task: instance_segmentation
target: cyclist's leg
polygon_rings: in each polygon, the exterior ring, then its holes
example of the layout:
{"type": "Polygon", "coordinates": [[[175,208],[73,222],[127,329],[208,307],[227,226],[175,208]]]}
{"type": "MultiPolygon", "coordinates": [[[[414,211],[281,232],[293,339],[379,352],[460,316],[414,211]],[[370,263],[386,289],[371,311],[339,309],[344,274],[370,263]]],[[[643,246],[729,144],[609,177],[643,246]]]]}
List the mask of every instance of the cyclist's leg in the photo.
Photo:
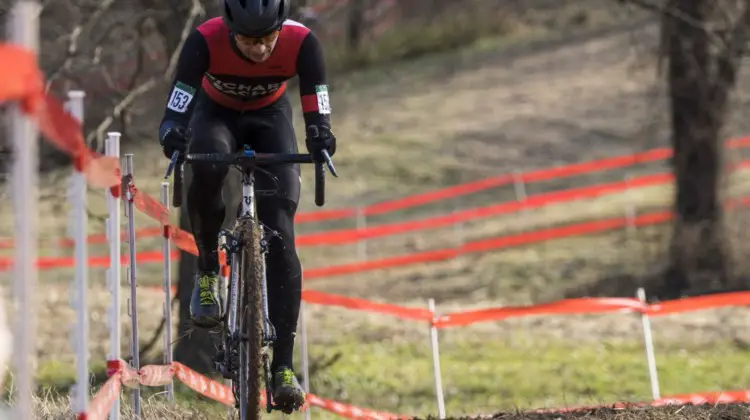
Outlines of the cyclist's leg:
{"type": "MultiPolygon", "coordinates": [[[[216,165],[195,163],[191,165],[192,178],[187,190],[187,207],[191,228],[199,252],[197,273],[190,306],[191,314],[196,325],[208,328],[217,325],[221,319],[223,298],[219,290],[218,277],[219,266],[217,249],[218,243],[218,235],[225,217],[225,205],[221,190],[229,168],[216,165]]],[[[191,140],[187,151],[194,153],[229,153],[236,150],[236,142],[233,130],[237,114],[232,111],[209,102],[204,96],[199,102],[194,112],[190,125],[191,140]]]]}
{"type": "MultiPolygon", "coordinates": [[[[276,182],[263,172],[256,172],[257,209],[260,222],[269,229],[279,232],[281,237],[270,240],[267,260],[268,295],[270,320],[276,329],[277,339],[274,345],[272,368],[274,375],[274,401],[279,405],[294,408],[304,403],[304,393],[293,374],[293,364],[294,340],[301,299],[301,267],[295,246],[294,217],[300,196],[300,168],[297,164],[266,168],[276,177],[276,182]]],[[[292,110],[288,97],[284,96],[272,106],[254,113],[252,118],[240,127],[241,133],[247,133],[253,147],[257,152],[278,153],[299,153],[292,123],[292,110]]]]}

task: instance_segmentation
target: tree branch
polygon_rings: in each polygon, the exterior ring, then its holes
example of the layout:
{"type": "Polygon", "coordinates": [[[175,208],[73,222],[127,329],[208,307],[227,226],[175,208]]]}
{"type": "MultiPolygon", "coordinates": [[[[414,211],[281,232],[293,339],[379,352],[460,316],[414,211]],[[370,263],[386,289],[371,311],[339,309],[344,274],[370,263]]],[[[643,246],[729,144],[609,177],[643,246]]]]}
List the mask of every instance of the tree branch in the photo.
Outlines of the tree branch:
{"type": "Polygon", "coordinates": [[[63,62],[56,71],[49,75],[46,83],[45,90],[49,90],[53,82],[62,75],[64,71],[68,70],[74,58],[78,57],[79,47],[79,42],[80,36],[84,33],[89,33],[92,28],[100,21],[102,17],[111,7],[114,3],[114,0],[102,0],[93,14],[85,17],[85,24],[76,24],[69,36],[68,45],[66,52],[66,56],[63,62]]]}
{"type": "Polygon", "coordinates": [[[181,33],[180,41],[170,57],[168,66],[164,74],[164,80],[168,82],[172,79],[174,71],[175,71],[181,50],[189,34],[196,19],[206,12],[199,0],[192,0],[192,5],[189,16],[187,17],[181,33]]]}
{"type": "Polygon", "coordinates": [[[88,134],[85,141],[90,144],[96,136],[103,137],[103,134],[121,114],[129,106],[140,96],[156,86],[158,80],[154,77],[152,77],[131,91],[120,101],[114,106],[110,114],[100,122],[96,129],[88,134]]]}
{"type": "MultiPolygon", "coordinates": [[[[723,39],[707,28],[704,24],[682,12],[676,8],[658,4],[649,0],[615,0],[618,2],[624,4],[630,4],[641,8],[645,10],[655,12],[663,17],[675,19],[679,20],[700,31],[708,37],[710,42],[714,43],[722,47],[726,47],[726,44],[723,39]]],[[[667,5],[668,5],[674,0],[667,0],[667,5]]]]}
{"type": "MultiPolygon", "coordinates": [[[[196,19],[205,12],[200,0],[192,0],[192,6],[189,14],[186,18],[183,27],[179,44],[171,53],[167,69],[161,78],[153,76],[137,87],[132,90],[119,102],[114,107],[110,114],[100,122],[96,129],[88,134],[86,138],[87,143],[90,144],[95,138],[99,139],[103,138],[104,133],[122,114],[139,97],[158,85],[160,81],[169,81],[172,79],[182,47],[191,30],[196,19]]],[[[136,81],[138,71],[132,80],[136,81]]]]}

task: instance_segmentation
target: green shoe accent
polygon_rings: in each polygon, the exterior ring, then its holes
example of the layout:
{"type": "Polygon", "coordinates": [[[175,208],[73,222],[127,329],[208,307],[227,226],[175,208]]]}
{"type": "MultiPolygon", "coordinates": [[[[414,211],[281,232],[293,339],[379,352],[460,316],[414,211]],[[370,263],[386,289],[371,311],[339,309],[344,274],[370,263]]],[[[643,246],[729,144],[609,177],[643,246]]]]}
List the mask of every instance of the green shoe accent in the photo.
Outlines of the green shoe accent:
{"type": "Polygon", "coordinates": [[[274,390],[273,395],[274,405],[284,413],[290,414],[304,405],[306,398],[306,394],[300,385],[293,371],[287,367],[281,366],[274,374],[274,390]]]}
{"type": "Polygon", "coordinates": [[[201,306],[210,306],[218,304],[218,297],[214,293],[215,286],[218,280],[218,275],[209,274],[207,275],[202,275],[199,279],[199,287],[200,299],[199,301],[201,306]]]}

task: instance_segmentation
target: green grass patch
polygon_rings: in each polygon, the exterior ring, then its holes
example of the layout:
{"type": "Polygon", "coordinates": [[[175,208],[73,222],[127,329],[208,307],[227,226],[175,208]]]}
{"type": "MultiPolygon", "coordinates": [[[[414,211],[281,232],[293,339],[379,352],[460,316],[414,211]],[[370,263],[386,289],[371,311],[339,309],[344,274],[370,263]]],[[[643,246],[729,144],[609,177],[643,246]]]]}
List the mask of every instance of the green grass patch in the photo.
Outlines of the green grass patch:
{"type": "MultiPolygon", "coordinates": [[[[447,413],[453,416],[521,409],[548,408],[627,401],[644,401],[651,397],[643,347],[639,341],[618,342],[612,341],[580,343],[560,341],[525,341],[521,338],[512,342],[496,340],[451,340],[449,331],[441,341],[442,376],[447,413]]],[[[310,356],[313,361],[339,354],[337,361],[327,368],[317,369],[312,379],[312,392],[322,397],[362,407],[400,414],[427,416],[436,412],[430,350],[425,334],[413,341],[368,339],[350,336],[323,346],[311,345],[310,356]]],[[[687,339],[684,345],[671,343],[657,346],[657,359],[663,396],[693,392],[741,389],[750,381],[750,369],[745,362],[750,356],[750,349],[737,346],[730,342],[716,342],[709,346],[692,346],[687,339]]],[[[200,397],[177,382],[174,411],[202,416],[226,414],[226,407],[200,397]]],[[[52,363],[40,367],[37,379],[44,395],[59,399],[62,393],[58,386],[68,387],[72,382],[74,373],[70,366],[52,363]]],[[[164,399],[163,388],[144,389],[142,396],[146,402],[144,410],[164,399]]],[[[92,390],[98,389],[104,379],[103,374],[95,374],[92,390]]],[[[316,409],[315,418],[337,418],[333,414],[316,409]]],[[[129,390],[125,389],[123,395],[124,411],[128,410],[129,390]]],[[[282,418],[274,413],[266,418],[282,418]]]]}
{"type": "MultiPolygon", "coordinates": [[[[619,401],[640,401],[650,399],[650,390],[643,348],[640,342],[608,342],[581,344],[570,342],[551,342],[540,345],[533,343],[519,344],[497,341],[468,341],[452,342],[444,339],[440,347],[446,408],[449,415],[466,415],[507,410],[609,403],[619,401]]],[[[436,413],[429,342],[390,342],[385,345],[373,342],[364,343],[353,337],[328,346],[311,346],[311,357],[319,357],[341,352],[338,363],[312,377],[312,391],[324,397],[365,407],[423,416],[436,413]]],[[[662,395],[669,395],[694,392],[744,388],[750,379],[750,369],[745,363],[750,351],[727,343],[716,343],[710,348],[693,348],[670,345],[659,348],[657,354],[662,395]]]]}
{"type": "MultiPolygon", "coordinates": [[[[547,317],[520,325],[515,322],[481,324],[475,327],[440,330],[442,377],[448,414],[454,416],[514,410],[604,404],[620,401],[646,401],[650,399],[650,388],[643,347],[633,319],[588,320],[567,318],[547,317]],[[626,334],[608,333],[615,329],[619,331],[629,320],[635,325],[625,326],[626,334]]],[[[364,314],[337,313],[332,309],[322,317],[312,312],[310,333],[311,391],[320,397],[365,408],[399,414],[425,416],[436,413],[431,354],[426,326],[394,323],[391,319],[364,314]]],[[[744,389],[750,379],[750,368],[746,364],[750,349],[728,336],[703,336],[695,318],[678,329],[662,318],[654,319],[657,362],[662,396],[697,392],[744,389]],[[692,340],[683,330],[694,332],[692,340]]],[[[39,394],[63,399],[74,381],[74,365],[50,361],[40,365],[37,374],[39,394]]],[[[228,408],[203,398],[176,381],[177,410],[181,413],[193,411],[201,416],[222,415],[228,408]]],[[[150,404],[165,400],[164,388],[143,388],[142,398],[150,404]]],[[[107,378],[102,364],[92,364],[92,391],[96,391],[107,378]]],[[[316,408],[315,417],[337,418],[332,414],[316,408]]],[[[128,405],[129,390],[124,389],[123,400],[128,405]]],[[[282,418],[275,413],[265,418],[282,418]]],[[[298,359],[296,365],[299,373],[301,364],[298,359]]]]}

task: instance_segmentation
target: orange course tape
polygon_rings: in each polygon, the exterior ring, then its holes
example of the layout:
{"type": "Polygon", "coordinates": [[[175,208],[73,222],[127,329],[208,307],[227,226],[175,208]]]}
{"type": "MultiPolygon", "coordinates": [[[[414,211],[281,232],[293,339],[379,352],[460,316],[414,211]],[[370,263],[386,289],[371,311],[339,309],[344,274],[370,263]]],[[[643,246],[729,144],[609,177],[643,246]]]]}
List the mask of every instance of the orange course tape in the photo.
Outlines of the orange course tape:
{"type": "Polygon", "coordinates": [[[85,413],[78,413],[77,420],[106,420],[112,407],[120,396],[122,382],[122,373],[118,371],[112,374],[91,400],[88,408],[85,413]]]}
{"type": "MultiPolygon", "coordinates": [[[[359,229],[348,229],[328,231],[313,234],[299,235],[297,242],[297,246],[332,245],[339,245],[364,240],[422,230],[444,227],[467,221],[540,208],[555,204],[565,203],[577,200],[590,199],[609,194],[621,192],[631,188],[640,188],[666,184],[672,182],[675,177],[670,173],[659,173],[639,177],[628,180],[606,183],[539,194],[531,196],[522,201],[505,202],[488,206],[468,209],[449,214],[430,217],[425,219],[377,225],[359,229]]],[[[750,168],[750,159],[731,166],[731,170],[750,168]]]]}
{"type": "MultiPolygon", "coordinates": [[[[110,378],[95,395],[87,412],[79,415],[78,420],[94,420],[105,419],[114,402],[119,396],[121,383],[132,388],[140,386],[157,387],[166,385],[175,377],[197,393],[228,406],[234,406],[235,402],[231,389],[226,385],[206,377],[180,363],[175,362],[170,365],[147,365],[136,371],[122,360],[112,360],[107,362],[107,370],[110,378]]],[[[405,419],[410,417],[396,415],[389,413],[370,410],[321,398],[313,394],[309,394],[307,404],[321,408],[347,418],[371,420],[405,419]]],[[[266,403],[265,392],[261,392],[261,405],[266,403]]]]}
{"type": "Polygon", "coordinates": [[[373,302],[363,299],[347,297],[313,290],[303,290],[302,297],[306,302],[328,306],[334,306],[366,312],[374,312],[391,315],[404,319],[430,322],[438,328],[465,326],[477,323],[495,321],[528,316],[619,313],[639,312],[653,316],[660,316],[734,306],[750,306],[750,291],[740,292],[731,292],[665,301],[653,304],[645,304],[634,298],[576,298],[526,306],[510,306],[455,312],[436,317],[434,321],[431,313],[425,309],[373,302]]]}
{"type": "MultiPolygon", "coordinates": [[[[359,298],[355,298],[304,289],[301,297],[307,302],[327,306],[335,306],[359,311],[392,315],[402,319],[431,322],[438,328],[465,326],[483,322],[500,321],[507,319],[532,316],[555,315],[622,313],[638,312],[654,316],[660,316],[734,306],[750,306],[750,291],[725,293],[672,300],[651,304],[645,304],[634,298],[576,298],[532,305],[499,307],[455,312],[436,317],[433,322],[433,317],[429,310],[382,303],[378,303],[359,298]]],[[[163,290],[154,286],[154,290],[163,290]]]]}
{"type": "Polygon", "coordinates": [[[422,321],[431,321],[433,317],[431,312],[426,309],[416,308],[411,308],[395,305],[372,302],[367,300],[331,294],[313,290],[302,290],[302,297],[306,302],[329,306],[336,306],[356,310],[394,315],[400,318],[422,321]]]}
{"type": "Polygon", "coordinates": [[[31,52],[21,47],[9,44],[0,44],[0,60],[3,64],[3,71],[0,80],[0,102],[11,101],[20,101],[24,112],[32,113],[40,106],[44,87],[42,82],[43,78],[37,62],[36,56],[31,52]]]}
{"type": "MultiPolygon", "coordinates": [[[[119,397],[122,383],[132,387],[141,386],[164,386],[175,377],[196,392],[213,400],[229,406],[234,406],[233,394],[228,386],[208,378],[179,363],[168,365],[147,365],[136,372],[121,360],[107,362],[110,378],[94,396],[87,412],[78,415],[78,420],[105,420],[115,400],[119,397]]],[[[617,403],[605,406],[593,407],[579,407],[560,409],[533,410],[537,413],[570,412],[606,407],[621,408],[667,405],[741,403],[750,402],[750,390],[729,391],[686,394],[664,397],[649,403],[617,403]]],[[[323,399],[313,394],[308,394],[307,404],[321,408],[346,418],[371,420],[410,419],[414,416],[395,415],[391,413],[369,410],[335,401],[323,399]]],[[[265,405],[265,393],[261,393],[261,403],[265,405]]]]}
{"type": "MultiPolygon", "coordinates": [[[[74,257],[42,257],[37,260],[37,269],[44,270],[66,268],[71,268],[75,267],[75,261],[74,257]]],[[[163,261],[163,255],[161,251],[148,251],[136,254],[136,262],[143,263],[154,263],[163,261]]],[[[97,267],[108,268],[110,265],[110,256],[96,256],[88,258],[88,267],[97,267]]],[[[6,271],[12,269],[13,265],[13,258],[0,259],[0,271],[6,271]]],[[[129,264],[129,256],[123,255],[121,258],[121,264],[129,264]]],[[[179,259],[179,251],[172,251],[171,256],[172,259],[179,259]]]]}
{"type": "MultiPolygon", "coordinates": [[[[663,184],[673,181],[673,176],[669,173],[660,173],[626,180],[535,195],[522,202],[502,203],[490,206],[466,210],[453,214],[434,217],[427,219],[374,226],[363,229],[345,229],[298,236],[297,246],[306,246],[330,244],[339,244],[419,230],[435,228],[473,219],[508,213],[581,199],[591,198],[606,194],[619,192],[629,188],[637,188],[663,184]]],[[[620,156],[559,167],[531,171],[518,176],[526,183],[535,182],[588,173],[598,170],[614,169],[624,164],[640,163],[661,159],[672,154],[670,149],[655,149],[641,154],[620,156]]],[[[444,197],[445,193],[463,195],[511,182],[513,176],[507,175],[499,176],[430,192],[375,204],[366,208],[365,214],[380,214],[422,204],[426,201],[456,197],[454,196],[444,197]]],[[[339,209],[313,213],[318,214],[326,213],[324,219],[349,217],[357,212],[352,209],[339,209]]],[[[140,210],[158,220],[162,219],[163,210],[153,203],[148,204],[140,203],[140,210]]],[[[743,137],[726,141],[726,146],[731,149],[750,146],[750,137],[743,137]]],[[[146,228],[137,231],[137,236],[142,238],[157,236],[161,233],[158,228],[146,228]]],[[[89,243],[102,243],[106,241],[105,235],[92,235],[89,239],[89,243]]],[[[13,248],[12,239],[0,240],[0,248],[13,248]]],[[[750,168],[750,161],[743,161],[729,169],[750,168]]],[[[297,215],[297,223],[309,222],[308,217],[301,213],[297,215]]],[[[64,246],[73,246],[72,240],[65,238],[59,242],[64,246]]]]}
{"type": "MultiPolygon", "coordinates": [[[[355,228],[351,229],[333,230],[310,234],[299,235],[296,242],[297,246],[339,245],[347,243],[416,231],[443,227],[466,221],[543,207],[548,205],[596,197],[622,191],[628,188],[638,188],[668,183],[674,178],[670,173],[643,176],[627,181],[620,181],[535,195],[522,202],[515,201],[464,210],[446,215],[441,215],[423,219],[372,226],[361,229],[355,228]]],[[[167,209],[154,202],[134,187],[134,203],[139,210],[158,221],[168,219],[167,209]]],[[[161,228],[146,228],[135,231],[138,238],[155,237],[162,234],[161,228]]],[[[106,235],[90,235],[88,239],[89,244],[106,242],[106,235]]],[[[182,241],[193,241],[192,235],[180,230],[178,235],[182,241]]],[[[65,238],[58,242],[64,246],[73,246],[73,240],[65,238]]],[[[0,243],[0,248],[9,248],[13,246],[12,239],[0,243]]],[[[195,246],[187,242],[182,242],[186,246],[195,246]]],[[[127,239],[124,233],[122,239],[127,239]]],[[[750,167],[750,160],[746,163],[750,167]]]]}
{"type": "Polygon", "coordinates": [[[0,101],[21,101],[23,112],[35,120],[41,132],[59,148],[71,157],[77,170],[85,173],[87,181],[93,186],[104,188],[111,187],[119,183],[117,172],[118,164],[116,159],[104,157],[92,152],[86,148],[78,121],[66,113],[58,101],[43,92],[43,76],[38,68],[36,58],[34,54],[17,46],[6,44],[0,44],[0,61],[5,64],[0,75],[0,101]]]}
{"type": "MultiPolygon", "coordinates": [[[[634,154],[611,157],[557,167],[532,170],[518,175],[517,179],[525,183],[538,182],[593,173],[601,171],[628,167],[640,164],[664,160],[672,157],[672,150],[668,148],[660,148],[634,154]]],[[[516,180],[513,175],[505,174],[431,191],[424,193],[387,201],[367,206],[362,210],[365,216],[377,215],[458,197],[510,184],[516,180]]],[[[337,219],[356,216],[356,209],[339,209],[297,214],[295,221],[299,223],[337,219]]],[[[724,147],[733,149],[750,147],[750,136],[727,140],[724,147]]]]}
{"type": "Polygon", "coordinates": [[[709,392],[686,394],[665,397],[649,402],[620,402],[612,404],[595,406],[582,406],[553,409],[534,410],[533,413],[544,414],[569,413],[587,411],[592,411],[607,408],[619,410],[625,410],[635,408],[655,407],[669,405],[685,405],[690,404],[694,405],[744,403],[750,402],[750,390],[735,390],[729,391],[709,392]]]}
{"type": "MultiPolygon", "coordinates": [[[[337,245],[384,236],[442,227],[479,218],[488,217],[577,200],[597,197],[603,195],[622,191],[628,188],[638,188],[663,184],[673,180],[673,174],[661,173],[639,177],[626,181],[620,181],[535,195],[522,202],[514,201],[460,211],[452,214],[431,217],[426,219],[378,225],[360,229],[352,229],[336,230],[298,236],[296,246],[337,245]]],[[[168,221],[169,215],[167,209],[133,187],[135,205],[141,211],[157,220],[168,221]]],[[[169,236],[178,247],[197,256],[197,251],[192,234],[175,227],[168,228],[169,236]]],[[[155,237],[163,234],[162,229],[153,227],[137,230],[136,237],[155,237]]],[[[88,237],[89,244],[106,242],[106,235],[99,234],[88,237]]],[[[750,159],[733,166],[732,169],[737,169],[750,167],[750,159]]],[[[63,246],[71,246],[74,242],[66,237],[58,242],[63,246]]],[[[0,243],[0,248],[8,248],[13,246],[12,239],[0,243]]],[[[120,238],[128,240],[124,232],[120,238]]]]}
{"type": "MultiPolygon", "coordinates": [[[[339,307],[358,311],[390,315],[407,320],[430,322],[438,328],[444,328],[471,325],[477,323],[495,321],[528,316],[621,313],[639,312],[653,317],[733,306],[750,306],[750,291],[742,292],[731,292],[666,301],[653,304],[644,304],[634,298],[576,298],[525,306],[507,306],[455,312],[433,317],[432,313],[423,308],[416,308],[378,302],[323,292],[315,290],[303,289],[301,298],[306,302],[319,305],[339,307]]],[[[152,286],[145,289],[163,293],[163,287],[152,286]]],[[[176,294],[176,288],[172,287],[172,295],[176,294]]]]}
{"type": "MultiPolygon", "coordinates": [[[[582,235],[602,233],[627,227],[630,223],[639,227],[659,224],[671,220],[673,216],[670,211],[659,211],[641,215],[632,220],[624,217],[620,217],[590,221],[528,232],[524,232],[469,242],[460,247],[432,250],[375,260],[308,269],[302,273],[305,281],[321,278],[413,265],[428,262],[445,261],[461,255],[496,250],[582,235]]],[[[182,250],[197,256],[197,249],[191,234],[177,228],[171,228],[170,234],[175,245],[182,250]]],[[[38,261],[38,266],[42,269],[49,269],[72,266],[74,260],[70,257],[62,258],[43,258],[38,261]]],[[[143,258],[144,262],[159,262],[156,251],[138,254],[138,258],[143,258]]],[[[729,200],[726,206],[750,205],[750,197],[743,197],[729,200]]],[[[90,266],[103,266],[108,257],[90,257],[89,262],[90,266]]],[[[0,259],[0,271],[10,269],[12,265],[12,258],[0,259]]],[[[178,253],[173,253],[171,258],[177,258],[178,253]]]]}
{"type": "Polygon", "coordinates": [[[544,207],[550,205],[591,198],[623,191],[629,188],[639,188],[664,184],[672,181],[673,176],[667,173],[643,176],[627,181],[620,181],[540,194],[528,197],[525,201],[513,201],[459,211],[446,215],[435,216],[424,219],[378,225],[359,229],[351,229],[328,231],[300,236],[296,245],[337,245],[369,239],[421,230],[434,229],[472,220],[544,207]]]}

